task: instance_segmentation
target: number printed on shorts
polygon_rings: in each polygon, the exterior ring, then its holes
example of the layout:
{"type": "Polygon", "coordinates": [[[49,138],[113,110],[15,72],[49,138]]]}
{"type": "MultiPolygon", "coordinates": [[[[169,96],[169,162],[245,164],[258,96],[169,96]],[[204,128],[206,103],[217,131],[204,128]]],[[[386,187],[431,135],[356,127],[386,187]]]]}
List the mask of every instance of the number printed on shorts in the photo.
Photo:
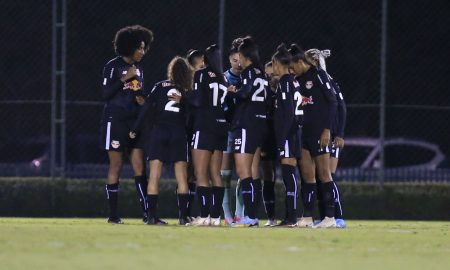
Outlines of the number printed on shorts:
{"type": "Polygon", "coordinates": [[[266,92],[265,90],[268,85],[268,81],[264,79],[260,78],[256,78],[253,84],[253,86],[257,86],[259,88],[253,93],[252,97],[252,101],[260,102],[264,102],[266,98],[266,92]]]}
{"type": "MultiPolygon", "coordinates": [[[[166,111],[179,112],[180,110],[179,106],[175,101],[171,101],[171,100],[166,103],[165,108],[166,111]]],[[[172,95],[177,95],[181,96],[181,93],[176,89],[170,89],[167,94],[168,97],[172,95]]]]}
{"type": "Polygon", "coordinates": [[[242,139],[240,138],[236,138],[235,141],[235,145],[241,145],[242,143],[242,139]]]}

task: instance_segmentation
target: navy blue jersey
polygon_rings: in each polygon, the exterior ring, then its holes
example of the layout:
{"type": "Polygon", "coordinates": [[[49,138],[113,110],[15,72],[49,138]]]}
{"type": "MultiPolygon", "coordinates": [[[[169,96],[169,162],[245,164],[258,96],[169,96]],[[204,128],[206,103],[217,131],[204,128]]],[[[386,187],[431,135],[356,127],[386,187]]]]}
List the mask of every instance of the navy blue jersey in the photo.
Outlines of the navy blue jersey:
{"type": "Polygon", "coordinates": [[[331,132],[332,137],[339,137],[343,138],[344,136],[344,132],[346,121],[347,110],[345,101],[339,85],[335,81],[329,74],[327,74],[332,86],[335,91],[336,98],[337,102],[337,111],[332,123],[331,132]]]}
{"type": "Polygon", "coordinates": [[[143,121],[149,120],[151,121],[150,125],[167,125],[185,128],[186,120],[186,116],[184,106],[169,99],[169,96],[174,95],[182,96],[182,90],[171,82],[167,80],[156,83],[146,99],[146,101],[133,128],[134,131],[140,131],[143,121]]]}
{"type": "MultiPolygon", "coordinates": [[[[277,146],[282,146],[287,139],[290,134],[298,128],[298,127],[295,115],[296,113],[296,103],[294,97],[296,90],[296,86],[293,85],[295,81],[293,75],[287,74],[281,77],[279,81],[277,86],[276,95],[275,108],[273,116],[274,127],[277,141],[277,146]]],[[[296,83],[298,88],[298,83],[296,83]]]]}
{"type": "Polygon", "coordinates": [[[137,76],[124,83],[120,79],[125,76],[128,70],[132,65],[127,63],[120,57],[116,57],[106,64],[103,71],[103,78],[102,97],[105,102],[106,100],[105,113],[109,113],[118,114],[124,117],[136,117],[140,107],[135,100],[136,94],[142,94],[142,89],[144,89],[144,77],[142,67],[137,63],[135,64],[137,71],[137,76]]]}
{"type": "Polygon", "coordinates": [[[320,136],[324,129],[330,129],[336,112],[337,105],[335,92],[331,84],[325,71],[319,68],[312,66],[306,73],[298,77],[297,80],[300,85],[303,97],[302,98],[302,107],[304,111],[304,119],[303,134],[307,137],[311,136],[314,137],[320,136]]]}
{"type": "Polygon", "coordinates": [[[223,106],[227,92],[226,80],[223,74],[217,74],[213,72],[211,68],[207,67],[206,68],[196,71],[194,78],[194,87],[192,91],[187,91],[184,96],[184,100],[190,105],[194,107],[194,121],[193,126],[195,130],[207,130],[215,133],[218,132],[220,133],[228,129],[228,125],[225,119],[224,109],[223,106]]]}
{"type": "Polygon", "coordinates": [[[235,93],[230,94],[236,101],[236,109],[233,121],[233,128],[259,128],[266,125],[267,111],[267,91],[268,83],[262,71],[253,65],[249,65],[241,74],[242,85],[235,93]]]}

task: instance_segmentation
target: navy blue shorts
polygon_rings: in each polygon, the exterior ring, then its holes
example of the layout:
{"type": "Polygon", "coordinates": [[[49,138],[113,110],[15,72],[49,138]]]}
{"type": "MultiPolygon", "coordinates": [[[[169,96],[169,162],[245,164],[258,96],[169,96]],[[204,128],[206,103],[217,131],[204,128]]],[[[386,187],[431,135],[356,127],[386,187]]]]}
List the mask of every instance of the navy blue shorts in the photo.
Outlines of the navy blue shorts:
{"type": "Polygon", "coordinates": [[[192,136],[191,145],[192,149],[207,150],[212,152],[217,151],[226,151],[227,147],[228,133],[226,132],[215,133],[210,131],[200,130],[196,130],[192,136]]]}
{"type": "Polygon", "coordinates": [[[188,145],[186,137],[186,132],[184,127],[180,127],[167,125],[155,125],[150,133],[148,145],[146,153],[147,153],[147,160],[159,160],[166,163],[170,163],[174,162],[183,161],[187,162],[189,158],[188,153],[188,145]]]}
{"type": "Polygon", "coordinates": [[[341,153],[342,150],[338,147],[337,148],[334,142],[332,142],[331,145],[331,150],[330,157],[332,157],[338,159],[340,157],[341,153]]]}
{"type": "Polygon", "coordinates": [[[300,159],[301,157],[301,146],[302,148],[301,139],[301,129],[299,129],[294,131],[284,140],[284,144],[277,147],[278,159],[289,158],[293,158],[300,159]]]}
{"type": "Polygon", "coordinates": [[[234,153],[240,153],[255,154],[257,148],[262,147],[264,140],[266,132],[264,128],[260,129],[253,129],[239,128],[234,130],[233,129],[234,149],[234,153]]]}
{"type": "Polygon", "coordinates": [[[100,147],[105,150],[109,151],[113,151],[122,152],[126,149],[134,149],[132,148],[145,149],[145,141],[144,136],[140,134],[134,139],[129,138],[129,133],[135,121],[134,119],[129,120],[118,117],[106,116],[102,122],[101,128],[101,132],[100,147]]]}
{"type": "Polygon", "coordinates": [[[302,148],[309,151],[312,158],[313,157],[314,157],[324,154],[330,153],[330,146],[328,145],[324,147],[320,148],[320,137],[302,137],[302,148]]]}

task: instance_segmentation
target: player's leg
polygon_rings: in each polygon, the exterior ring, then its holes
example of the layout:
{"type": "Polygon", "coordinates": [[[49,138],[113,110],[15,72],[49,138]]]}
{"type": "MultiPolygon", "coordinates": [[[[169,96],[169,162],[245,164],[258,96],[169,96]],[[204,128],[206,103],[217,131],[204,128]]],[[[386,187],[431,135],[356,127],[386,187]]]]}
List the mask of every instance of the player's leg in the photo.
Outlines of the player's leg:
{"type": "Polygon", "coordinates": [[[197,188],[196,193],[200,208],[200,217],[193,221],[191,225],[210,225],[210,211],[211,193],[211,189],[209,181],[209,165],[211,158],[212,152],[208,150],[197,149],[193,149],[192,152],[193,161],[194,169],[194,174],[196,178],[196,184],[197,188]]]}
{"type": "Polygon", "coordinates": [[[233,221],[233,215],[230,209],[230,192],[232,172],[232,160],[233,144],[233,140],[231,132],[228,132],[227,150],[223,154],[220,174],[221,174],[223,184],[224,188],[224,196],[222,206],[224,214],[225,224],[230,225],[233,221]]]}
{"type": "Polygon", "coordinates": [[[148,183],[145,173],[144,154],[144,150],[137,148],[133,148],[130,152],[129,157],[134,173],[134,177],[136,190],[143,214],[143,221],[145,222],[147,218],[146,212],[147,212],[146,206],[147,206],[145,193],[148,183]]]}
{"type": "Polygon", "coordinates": [[[258,147],[253,157],[252,164],[252,177],[254,185],[255,191],[255,203],[254,207],[255,207],[256,216],[258,217],[260,207],[262,199],[262,185],[260,173],[261,148],[259,147],[258,147]]]}
{"type": "Polygon", "coordinates": [[[108,151],[109,165],[107,181],[106,188],[107,197],[109,206],[109,214],[108,223],[122,223],[118,215],[118,200],[119,182],[119,178],[120,174],[123,164],[123,153],[116,151],[108,151]]]}
{"type": "Polygon", "coordinates": [[[148,218],[146,224],[151,225],[165,225],[168,223],[159,219],[157,213],[158,198],[159,190],[159,182],[161,177],[162,167],[163,163],[159,160],[154,159],[149,161],[150,172],[149,181],[147,188],[147,205],[148,207],[147,212],[148,218]]]}
{"type": "Polygon", "coordinates": [[[323,154],[317,155],[314,159],[315,163],[317,167],[318,178],[320,179],[322,188],[322,198],[324,206],[324,211],[325,217],[321,222],[314,227],[323,228],[332,227],[336,227],[335,217],[334,219],[335,211],[334,207],[335,203],[335,198],[334,183],[331,176],[330,167],[330,156],[329,151],[323,151],[323,154]]]}
{"type": "Polygon", "coordinates": [[[222,207],[224,195],[224,184],[220,173],[221,171],[221,167],[223,155],[223,152],[219,150],[215,150],[212,154],[209,169],[212,185],[211,194],[212,192],[211,203],[211,208],[210,212],[211,216],[211,226],[220,226],[221,222],[220,218],[222,207]]]}
{"type": "Polygon", "coordinates": [[[338,185],[336,181],[335,175],[338,165],[338,163],[340,155],[340,148],[333,147],[332,152],[330,156],[330,170],[333,181],[335,196],[335,214],[336,224],[338,228],[345,228],[346,226],[345,222],[343,218],[343,213],[341,201],[341,194],[338,185]]]}
{"type": "Polygon", "coordinates": [[[274,160],[261,160],[261,165],[263,174],[263,199],[266,213],[268,220],[265,226],[272,226],[276,225],[275,216],[275,172],[276,168],[274,160]]]}
{"type": "Polygon", "coordinates": [[[304,183],[301,190],[302,195],[303,209],[302,217],[297,224],[300,227],[312,227],[313,223],[313,217],[314,205],[316,198],[316,192],[315,165],[309,150],[305,148],[302,148],[302,157],[300,161],[300,168],[302,176],[304,183]]]}
{"type": "Polygon", "coordinates": [[[189,192],[187,167],[187,162],[183,161],[179,161],[174,164],[175,177],[177,182],[177,199],[179,210],[179,225],[185,225],[191,221],[188,218],[189,192]]]}

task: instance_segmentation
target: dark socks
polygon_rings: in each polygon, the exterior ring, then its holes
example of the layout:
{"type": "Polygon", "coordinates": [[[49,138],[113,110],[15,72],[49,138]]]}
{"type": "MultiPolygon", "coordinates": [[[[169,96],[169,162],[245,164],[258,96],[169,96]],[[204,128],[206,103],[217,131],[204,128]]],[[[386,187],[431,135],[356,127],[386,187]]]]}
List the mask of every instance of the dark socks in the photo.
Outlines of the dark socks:
{"type": "Polygon", "coordinates": [[[317,191],[317,198],[319,211],[320,219],[323,220],[325,216],[325,207],[323,199],[323,190],[321,180],[318,179],[316,183],[317,191]]]}
{"type": "Polygon", "coordinates": [[[179,210],[179,219],[183,219],[187,218],[188,214],[189,195],[188,193],[184,194],[177,193],[177,199],[179,210]]]}
{"type": "Polygon", "coordinates": [[[196,191],[197,197],[200,207],[200,216],[204,218],[209,216],[210,214],[211,191],[211,188],[209,187],[197,186],[197,190],[196,191]]]}
{"type": "Polygon", "coordinates": [[[148,217],[149,219],[153,218],[157,218],[157,211],[158,195],[156,194],[148,194],[147,197],[147,207],[148,205],[147,211],[148,217]]]}
{"type": "Polygon", "coordinates": [[[225,188],[223,187],[218,187],[214,186],[212,187],[211,206],[211,211],[210,209],[211,218],[219,218],[221,214],[223,200],[224,196],[224,192],[225,188]]]}
{"type": "Polygon", "coordinates": [[[264,181],[263,192],[264,205],[265,205],[266,212],[268,219],[275,219],[275,189],[274,191],[275,182],[271,181],[264,181]]]}
{"type": "Polygon", "coordinates": [[[261,204],[262,198],[262,184],[261,179],[255,179],[253,180],[255,192],[255,215],[258,216],[259,210],[261,204]]]}
{"type": "Polygon", "coordinates": [[[254,180],[250,177],[242,180],[241,181],[242,193],[246,215],[250,218],[252,219],[256,218],[255,203],[255,189],[253,181],[254,180]]]}
{"type": "Polygon", "coordinates": [[[287,220],[292,223],[297,223],[297,187],[298,183],[295,174],[295,167],[293,166],[282,164],[282,176],[286,191],[285,195],[287,215],[287,220]]]}
{"type": "Polygon", "coordinates": [[[109,205],[109,217],[112,218],[118,218],[117,208],[118,204],[118,196],[119,184],[117,183],[115,184],[107,184],[106,187],[107,197],[109,205]]]}
{"type": "Polygon", "coordinates": [[[196,193],[196,184],[194,183],[188,183],[189,191],[188,206],[187,211],[187,215],[190,216],[194,216],[192,212],[192,207],[195,199],[196,193]]]}
{"type": "Polygon", "coordinates": [[[335,182],[331,181],[326,183],[322,183],[323,193],[323,199],[325,210],[325,216],[328,217],[334,217],[335,213],[335,207],[334,209],[335,201],[334,187],[334,183],[335,182]]]}
{"type": "Polygon", "coordinates": [[[147,205],[146,200],[146,196],[145,196],[147,188],[147,183],[148,183],[145,175],[141,175],[143,176],[135,176],[135,185],[139,201],[143,212],[146,212],[147,208],[146,207],[147,205]]]}
{"type": "Polygon", "coordinates": [[[303,217],[312,217],[313,215],[314,205],[316,198],[316,183],[305,183],[303,184],[302,193],[302,198],[304,210],[303,215],[303,217]]]}

